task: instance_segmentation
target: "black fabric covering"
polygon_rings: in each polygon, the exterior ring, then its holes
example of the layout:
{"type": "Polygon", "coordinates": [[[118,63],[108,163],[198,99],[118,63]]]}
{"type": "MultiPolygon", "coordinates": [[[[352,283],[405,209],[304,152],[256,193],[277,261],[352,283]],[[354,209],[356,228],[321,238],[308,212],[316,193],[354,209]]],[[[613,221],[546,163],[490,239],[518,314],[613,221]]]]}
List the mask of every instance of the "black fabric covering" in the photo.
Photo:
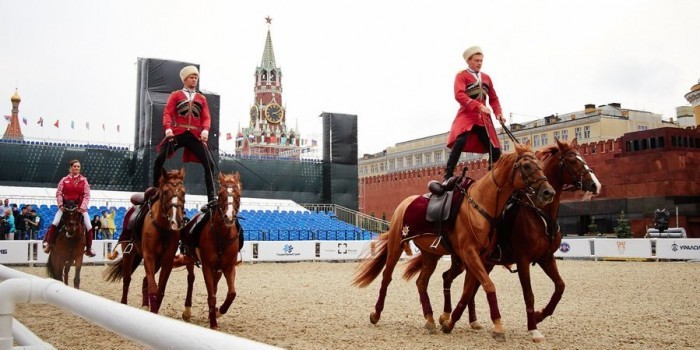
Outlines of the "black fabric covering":
{"type": "Polygon", "coordinates": [[[323,120],[323,128],[324,142],[323,159],[324,165],[322,197],[324,203],[335,203],[356,210],[358,209],[358,175],[357,166],[358,162],[357,151],[357,115],[323,112],[321,116],[323,120]]]}

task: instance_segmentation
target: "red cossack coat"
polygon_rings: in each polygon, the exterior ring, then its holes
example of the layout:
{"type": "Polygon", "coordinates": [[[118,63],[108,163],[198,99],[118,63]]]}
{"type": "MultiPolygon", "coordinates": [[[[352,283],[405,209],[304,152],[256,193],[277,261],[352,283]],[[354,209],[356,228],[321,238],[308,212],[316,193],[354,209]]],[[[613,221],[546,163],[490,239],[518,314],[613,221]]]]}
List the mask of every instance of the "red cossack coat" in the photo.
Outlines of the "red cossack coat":
{"type": "MultiPolygon", "coordinates": [[[[473,74],[466,70],[457,74],[454,84],[454,90],[455,98],[460,106],[457,115],[454,120],[447,141],[447,147],[451,149],[457,137],[463,133],[470,131],[474,125],[484,126],[488,133],[493,147],[500,148],[500,144],[490,115],[483,114],[479,111],[479,107],[486,102],[486,96],[488,96],[488,102],[493,111],[496,115],[502,115],[502,110],[497,95],[490,77],[486,73],[481,73],[482,86],[479,86],[477,78],[473,74]]],[[[463,152],[488,153],[488,149],[485,149],[476,137],[468,137],[463,152]]]]}
{"type": "MultiPolygon", "coordinates": [[[[171,128],[175,136],[189,131],[199,139],[203,130],[210,131],[211,121],[210,113],[207,101],[204,95],[199,92],[197,92],[192,100],[188,101],[187,93],[183,90],[179,90],[171,93],[166,104],[163,117],[163,123],[164,131],[171,128]]],[[[197,159],[189,150],[185,149],[183,153],[183,162],[199,162],[197,159]]],[[[166,142],[165,140],[157,147],[159,148],[166,142]]],[[[171,157],[173,153],[168,156],[171,157]]]]}

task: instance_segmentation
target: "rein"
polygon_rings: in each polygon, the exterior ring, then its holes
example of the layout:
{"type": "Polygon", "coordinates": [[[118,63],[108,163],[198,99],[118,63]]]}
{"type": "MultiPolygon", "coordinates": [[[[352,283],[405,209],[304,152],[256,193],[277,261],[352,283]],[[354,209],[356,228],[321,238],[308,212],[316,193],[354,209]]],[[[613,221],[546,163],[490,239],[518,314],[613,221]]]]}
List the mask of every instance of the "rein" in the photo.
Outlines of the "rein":
{"type": "MultiPolygon", "coordinates": [[[[170,204],[172,205],[167,205],[164,199],[164,193],[163,189],[159,189],[158,201],[159,201],[161,212],[159,218],[163,218],[169,223],[173,221],[173,217],[176,213],[172,216],[167,214],[168,209],[175,209],[180,208],[184,211],[184,205],[179,204],[178,199],[185,203],[184,194],[180,194],[179,188],[175,190],[175,194],[170,198],[170,204]]],[[[158,220],[153,214],[153,210],[149,210],[149,216],[153,222],[156,227],[160,230],[170,231],[170,228],[166,225],[165,227],[161,226],[158,220]]],[[[182,229],[185,225],[184,221],[181,223],[178,222],[178,226],[176,230],[182,229]]],[[[149,203],[149,206],[151,206],[155,203],[149,203]]],[[[174,222],[177,222],[176,218],[174,222]]]]}
{"type": "Polygon", "coordinates": [[[565,154],[560,155],[559,166],[559,176],[563,179],[562,175],[565,167],[573,182],[573,184],[567,184],[560,190],[565,191],[569,191],[571,192],[579,190],[583,190],[583,177],[587,174],[594,174],[594,171],[589,167],[585,161],[575,150],[568,150],[565,154]],[[567,167],[565,165],[565,158],[573,156],[584,164],[584,169],[580,175],[576,174],[567,167]]]}

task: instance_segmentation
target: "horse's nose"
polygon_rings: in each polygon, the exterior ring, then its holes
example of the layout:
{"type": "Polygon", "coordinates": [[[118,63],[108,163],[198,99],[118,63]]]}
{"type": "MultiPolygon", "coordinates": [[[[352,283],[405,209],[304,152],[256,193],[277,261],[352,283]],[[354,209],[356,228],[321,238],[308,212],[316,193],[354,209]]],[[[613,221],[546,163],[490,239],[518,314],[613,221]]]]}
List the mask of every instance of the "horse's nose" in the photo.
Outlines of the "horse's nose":
{"type": "Polygon", "coordinates": [[[553,199],[556,193],[556,192],[553,188],[549,187],[545,187],[542,194],[544,201],[545,199],[546,203],[550,203],[553,199]]]}

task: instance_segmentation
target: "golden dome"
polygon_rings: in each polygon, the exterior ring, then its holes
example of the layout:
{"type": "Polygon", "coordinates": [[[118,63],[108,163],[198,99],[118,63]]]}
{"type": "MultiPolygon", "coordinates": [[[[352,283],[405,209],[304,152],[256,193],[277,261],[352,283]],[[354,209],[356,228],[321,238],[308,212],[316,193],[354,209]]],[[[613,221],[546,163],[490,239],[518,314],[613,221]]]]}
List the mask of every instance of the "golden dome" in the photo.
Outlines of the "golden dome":
{"type": "Polygon", "coordinates": [[[17,90],[16,90],[14,94],[13,94],[11,98],[11,102],[20,102],[21,100],[20,96],[18,95],[17,90]]]}

